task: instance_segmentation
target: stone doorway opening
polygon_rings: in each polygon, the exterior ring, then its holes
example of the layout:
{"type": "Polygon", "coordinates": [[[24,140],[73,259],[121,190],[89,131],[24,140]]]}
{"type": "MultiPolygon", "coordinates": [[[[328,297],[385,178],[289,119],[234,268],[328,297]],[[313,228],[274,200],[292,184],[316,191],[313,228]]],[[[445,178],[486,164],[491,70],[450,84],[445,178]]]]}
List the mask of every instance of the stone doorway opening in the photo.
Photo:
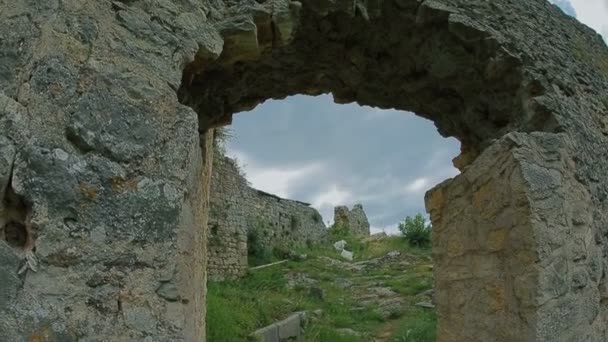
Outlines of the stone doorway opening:
{"type": "Polygon", "coordinates": [[[384,228],[390,233],[397,233],[397,223],[405,217],[425,212],[424,193],[433,186],[460,173],[452,164],[452,159],[459,154],[460,143],[455,139],[446,139],[440,136],[432,122],[421,118],[412,113],[379,109],[351,104],[335,104],[330,95],[316,96],[296,96],[277,101],[270,100],[258,106],[252,111],[235,115],[232,125],[227,126],[229,136],[222,145],[223,154],[235,159],[252,187],[281,197],[295,199],[309,203],[322,214],[324,223],[333,222],[334,206],[345,205],[351,207],[359,201],[364,205],[371,225],[371,233],[382,232],[384,228]]]}
{"type": "MultiPolygon", "coordinates": [[[[178,94],[181,102],[193,108],[199,115],[199,131],[206,140],[211,129],[229,124],[234,113],[249,110],[268,99],[281,99],[294,94],[315,95],[331,93],[337,103],[357,103],[385,109],[412,111],[433,121],[441,135],[457,138],[461,143],[461,154],[453,161],[462,174],[454,179],[441,184],[427,194],[426,205],[434,226],[435,278],[438,293],[439,337],[440,341],[510,341],[555,340],[559,336],[586,335],[593,339],[607,332],[599,323],[606,314],[606,306],[600,303],[600,278],[591,265],[599,263],[600,245],[584,248],[594,261],[579,263],[575,257],[560,255],[556,251],[577,249],[577,239],[550,243],[555,228],[568,233],[577,222],[585,226],[578,241],[593,235],[588,211],[574,210],[571,215],[582,218],[561,220],[559,215],[547,214],[546,199],[552,198],[553,203],[589,203],[591,196],[585,185],[578,181],[572,141],[585,141],[563,133],[569,130],[563,111],[546,101],[551,90],[526,57],[536,53],[505,43],[510,39],[498,33],[512,4],[494,12],[479,4],[490,16],[474,20],[463,11],[436,1],[398,1],[362,3],[263,3],[232,7],[220,27],[222,46],[202,46],[192,63],[186,66],[178,94]],[[592,286],[581,293],[569,285],[577,272],[564,271],[581,268],[594,274],[592,286]],[[554,317],[552,313],[565,306],[574,315],[571,320],[554,317]],[[586,319],[584,302],[593,304],[594,314],[586,319]],[[563,274],[559,282],[550,274],[563,274]]],[[[525,11],[529,13],[548,13],[557,18],[564,15],[545,1],[533,1],[525,11]]]]}
{"type": "MultiPolygon", "coordinates": [[[[240,290],[243,302],[248,303],[248,296],[255,279],[267,275],[260,269],[247,274],[247,268],[290,259],[290,263],[273,266],[279,274],[269,273],[268,278],[280,277],[286,280],[287,291],[259,291],[260,317],[284,312],[271,306],[278,296],[288,302],[299,298],[310,312],[327,309],[333,305],[342,306],[357,323],[350,326],[366,341],[382,336],[397,338],[408,328],[406,322],[424,321],[424,328],[418,334],[433,334],[432,279],[430,245],[423,241],[421,247],[406,239],[397,227],[408,216],[425,215],[424,194],[428,188],[458,173],[450,161],[458,154],[459,144],[455,139],[444,139],[439,136],[433,123],[409,113],[382,110],[350,104],[335,104],[330,96],[297,96],[278,101],[268,101],[250,112],[237,114],[228,130],[216,129],[215,133],[227,141],[215,147],[210,197],[208,272],[209,282],[208,332],[210,340],[227,341],[238,337],[218,335],[219,317],[228,317],[222,312],[224,307],[248,306],[242,303],[227,304],[236,294],[227,296],[225,292],[240,290]],[[345,255],[354,252],[352,266],[331,244],[349,240],[345,255]],[[330,294],[320,302],[309,298],[308,292],[319,291],[330,294]],[[344,277],[342,267],[361,268],[344,277]],[[356,314],[361,309],[369,310],[375,317],[356,314]],[[326,269],[337,272],[333,279],[327,279],[326,269]],[[349,296],[334,295],[336,286],[349,296]],[[217,281],[236,278],[240,284],[217,281]],[[340,228],[348,230],[349,234],[337,233],[340,228]],[[335,217],[340,223],[331,229],[335,217]],[[320,212],[324,218],[315,219],[320,212]],[[234,161],[225,156],[237,157],[234,161]]],[[[342,330],[330,324],[313,323],[307,327],[306,335],[320,329],[325,334],[342,330]]],[[[248,325],[247,315],[241,315],[235,326],[248,325]]],[[[324,321],[336,319],[330,311],[324,321]]]]}

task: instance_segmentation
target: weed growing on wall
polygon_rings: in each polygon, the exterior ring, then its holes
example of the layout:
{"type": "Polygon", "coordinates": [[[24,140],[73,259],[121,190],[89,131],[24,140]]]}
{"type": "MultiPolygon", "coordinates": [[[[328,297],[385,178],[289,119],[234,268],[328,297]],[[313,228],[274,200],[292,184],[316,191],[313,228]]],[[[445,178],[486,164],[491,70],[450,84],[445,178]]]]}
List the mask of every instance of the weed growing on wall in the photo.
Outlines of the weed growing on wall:
{"type": "Polygon", "coordinates": [[[254,222],[253,226],[248,229],[247,237],[248,253],[248,262],[250,266],[257,266],[270,263],[275,261],[279,258],[275,255],[280,254],[275,250],[265,247],[264,240],[268,238],[269,233],[272,229],[268,225],[268,224],[258,217],[254,222]]]}
{"type": "Polygon", "coordinates": [[[296,230],[300,225],[300,218],[295,215],[291,215],[290,220],[290,226],[292,230],[296,230]]]}

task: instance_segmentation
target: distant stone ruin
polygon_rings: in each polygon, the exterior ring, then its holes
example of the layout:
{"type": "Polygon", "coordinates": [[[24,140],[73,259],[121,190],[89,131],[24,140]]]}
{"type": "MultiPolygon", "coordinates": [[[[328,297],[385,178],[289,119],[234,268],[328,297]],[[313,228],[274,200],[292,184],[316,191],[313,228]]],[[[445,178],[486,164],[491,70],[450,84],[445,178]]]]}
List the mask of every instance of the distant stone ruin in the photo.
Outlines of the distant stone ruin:
{"type": "Polygon", "coordinates": [[[367,217],[363,209],[362,204],[355,204],[350,211],[347,206],[336,206],[334,209],[334,223],[336,227],[346,227],[349,231],[355,235],[368,236],[370,235],[370,225],[368,221],[367,217]]]}
{"type": "Polygon", "coordinates": [[[216,151],[214,158],[209,219],[208,256],[208,275],[211,280],[233,279],[244,275],[248,267],[248,252],[250,243],[255,243],[257,248],[281,253],[322,241],[327,235],[327,229],[319,212],[307,203],[282,198],[250,187],[246,179],[239,171],[236,161],[216,151]]]}

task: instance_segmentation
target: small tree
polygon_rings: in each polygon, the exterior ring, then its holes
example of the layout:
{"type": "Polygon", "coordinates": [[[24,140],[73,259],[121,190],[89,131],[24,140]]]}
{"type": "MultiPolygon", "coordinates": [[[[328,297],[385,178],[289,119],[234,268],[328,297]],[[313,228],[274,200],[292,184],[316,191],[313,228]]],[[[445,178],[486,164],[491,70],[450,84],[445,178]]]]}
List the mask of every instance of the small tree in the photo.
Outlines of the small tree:
{"type": "Polygon", "coordinates": [[[430,244],[431,232],[431,226],[426,224],[426,218],[421,214],[417,214],[413,217],[407,216],[404,221],[399,224],[399,229],[409,243],[414,246],[418,246],[422,247],[430,244]]]}

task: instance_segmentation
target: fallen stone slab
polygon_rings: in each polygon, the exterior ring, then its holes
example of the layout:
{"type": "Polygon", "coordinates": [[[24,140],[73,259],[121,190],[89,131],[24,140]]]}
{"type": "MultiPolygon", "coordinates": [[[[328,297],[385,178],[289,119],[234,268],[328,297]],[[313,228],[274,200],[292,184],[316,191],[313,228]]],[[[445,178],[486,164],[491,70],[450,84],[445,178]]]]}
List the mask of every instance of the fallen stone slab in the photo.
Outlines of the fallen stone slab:
{"type": "Polygon", "coordinates": [[[255,341],[270,342],[278,342],[285,341],[289,339],[299,337],[305,324],[307,315],[306,312],[296,312],[285,319],[274,323],[266,327],[256,330],[251,336],[255,341]]]}
{"type": "Polygon", "coordinates": [[[337,331],[340,335],[353,336],[358,337],[362,336],[362,333],[359,332],[349,328],[339,328],[341,329],[336,329],[336,333],[337,331]]]}
{"type": "Polygon", "coordinates": [[[292,338],[300,336],[303,325],[300,312],[290,316],[286,319],[277,323],[278,328],[279,338],[281,341],[285,339],[292,338]]]}
{"type": "Polygon", "coordinates": [[[275,262],[268,264],[258,266],[249,268],[249,270],[254,271],[252,270],[257,270],[273,266],[285,263],[289,261],[289,260],[285,259],[287,260],[283,260],[275,262]]]}
{"type": "Polygon", "coordinates": [[[278,342],[280,341],[279,336],[279,331],[277,326],[273,324],[273,325],[268,326],[260,329],[254,332],[252,335],[254,341],[273,342],[278,342]]]}
{"type": "Polygon", "coordinates": [[[419,302],[414,305],[425,308],[435,308],[435,305],[429,302],[419,302]]]}
{"type": "Polygon", "coordinates": [[[353,252],[348,251],[346,250],[342,250],[341,255],[343,258],[349,261],[353,261],[353,252]]]}

